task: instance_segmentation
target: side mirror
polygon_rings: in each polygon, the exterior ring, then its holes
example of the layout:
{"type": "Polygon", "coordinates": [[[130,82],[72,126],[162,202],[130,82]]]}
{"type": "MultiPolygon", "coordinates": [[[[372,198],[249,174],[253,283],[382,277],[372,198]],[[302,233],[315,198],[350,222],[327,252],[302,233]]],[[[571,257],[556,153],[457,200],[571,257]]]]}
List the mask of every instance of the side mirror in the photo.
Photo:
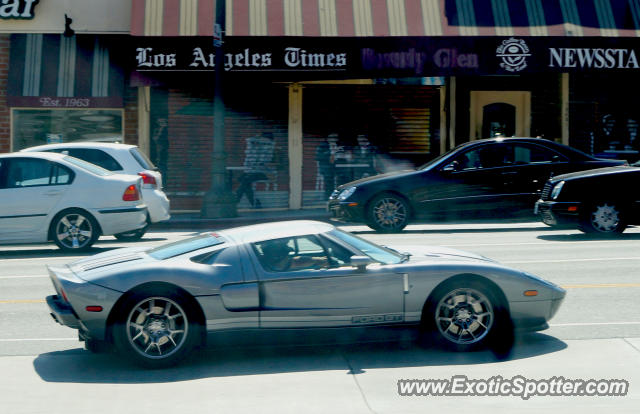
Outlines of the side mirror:
{"type": "Polygon", "coordinates": [[[444,172],[452,172],[459,171],[460,169],[460,165],[458,161],[454,161],[449,164],[445,166],[442,170],[444,172]]]}
{"type": "Polygon", "coordinates": [[[375,263],[373,259],[367,256],[352,256],[350,259],[350,265],[354,267],[357,267],[359,271],[364,271],[369,264],[375,263]]]}

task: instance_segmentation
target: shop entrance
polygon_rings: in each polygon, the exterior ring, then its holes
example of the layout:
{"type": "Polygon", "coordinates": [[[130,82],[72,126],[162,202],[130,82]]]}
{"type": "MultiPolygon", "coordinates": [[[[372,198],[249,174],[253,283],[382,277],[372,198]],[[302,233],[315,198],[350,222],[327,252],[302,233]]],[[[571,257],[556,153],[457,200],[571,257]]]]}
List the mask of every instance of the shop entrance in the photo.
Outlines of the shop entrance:
{"type": "Polygon", "coordinates": [[[471,103],[470,114],[470,128],[471,140],[501,136],[530,136],[530,114],[531,92],[527,91],[471,91],[470,99],[471,103]]]}

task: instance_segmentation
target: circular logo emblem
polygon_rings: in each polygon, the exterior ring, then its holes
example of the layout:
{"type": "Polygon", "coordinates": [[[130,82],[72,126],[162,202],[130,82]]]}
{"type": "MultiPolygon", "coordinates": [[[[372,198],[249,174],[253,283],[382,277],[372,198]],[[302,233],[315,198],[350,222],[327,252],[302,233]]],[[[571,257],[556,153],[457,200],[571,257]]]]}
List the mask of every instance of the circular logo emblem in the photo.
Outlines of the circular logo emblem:
{"type": "Polygon", "coordinates": [[[526,59],[530,56],[529,49],[524,40],[520,39],[511,38],[507,40],[504,40],[496,50],[496,56],[500,58],[502,61],[499,66],[510,72],[519,72],[527,67],[526,59]]]}

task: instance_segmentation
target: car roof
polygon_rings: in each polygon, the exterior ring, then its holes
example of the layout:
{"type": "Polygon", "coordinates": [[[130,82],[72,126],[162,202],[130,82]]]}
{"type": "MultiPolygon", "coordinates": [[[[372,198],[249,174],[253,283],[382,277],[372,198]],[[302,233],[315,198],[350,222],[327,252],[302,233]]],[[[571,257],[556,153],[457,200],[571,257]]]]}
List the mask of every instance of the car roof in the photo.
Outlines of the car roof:
{"type": "Polygon", "coordinates": [[[301,236],[302,235],[323,233],[335,229],[333,225],[324,222],[308,220],[292,220],[288,221],[281,221],[257,224],[232,228],[216,232],[238,243],[244,243],[289,237],[301,236]]]}
{"type": "Polygon", "coordinates": [[[9,153],[0,154],[0,158],[32,158],[45,159],[53,161],[63,160],[64,158],[69,157],[67,154],[44,152],[15,152],[9,153]]]}
{"type": "Polygon", "coordinates": [[[24,152],[39,151],[45,151],[50,149],[65,148],[91,148],[98,149],[127,150],[137,147],[136,145],[117,143],[95,142],[69,142],[63,143],[48,144],[31,147],[22,150],[20,150],[24,152]]]}

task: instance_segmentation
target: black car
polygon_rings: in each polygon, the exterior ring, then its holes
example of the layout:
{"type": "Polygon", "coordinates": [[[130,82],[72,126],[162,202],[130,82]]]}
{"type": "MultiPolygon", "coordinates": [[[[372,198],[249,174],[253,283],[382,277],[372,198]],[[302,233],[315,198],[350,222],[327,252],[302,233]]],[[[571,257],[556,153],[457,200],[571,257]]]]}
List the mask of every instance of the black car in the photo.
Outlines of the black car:
{"type": "Polygon", "coordinates": [[[622,233],[628,225],[640,223],[640,191],[637,186],[640,181],[640,162],[629,166],[612,167],[573,173],[554,177],[546,183],[540,199],[535,206],[535,211],[543,222],[553,227],[576,227],[587,233],[622,233]]]}
{"type": "Polygon", "coordinates": [[[425,219],[440,220],[446,217],[477,217],[483,214],[500,215],[521,212],[532,213],[532,208],[539,197],[545,183],[550,177],[570,172],[625,164],[627,161],[598,159],[572,148],[547,140],[536,138],[494,138],[468,142],[457,147],[415,170],[376,175],[341,185],[330,196],[328,207],[333,219],[340,221],[364,223],[376,230],[389,232],[402,230],[410,221],[425,219]]]}

